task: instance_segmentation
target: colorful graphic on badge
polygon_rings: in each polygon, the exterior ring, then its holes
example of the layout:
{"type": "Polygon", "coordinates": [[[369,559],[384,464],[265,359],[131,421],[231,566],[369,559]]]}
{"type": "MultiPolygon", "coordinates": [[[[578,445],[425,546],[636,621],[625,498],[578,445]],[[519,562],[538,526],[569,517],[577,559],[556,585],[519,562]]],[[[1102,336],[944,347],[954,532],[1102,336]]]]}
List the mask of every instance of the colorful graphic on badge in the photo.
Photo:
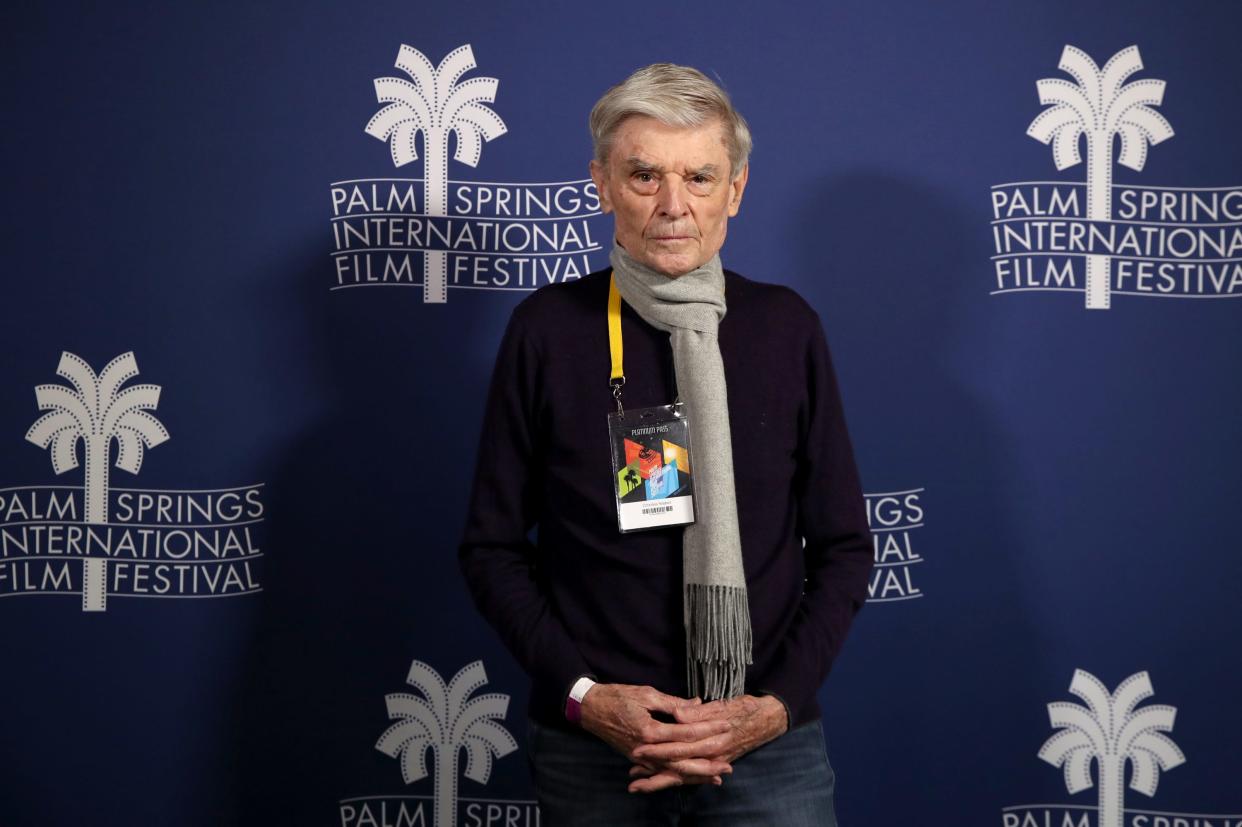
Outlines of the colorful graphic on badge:
{"type": "Polygon", "coordinates": [[[688,474],[692,473],[690,465],[688,451],[683,447],[667,440],[662,440],[663,454],[664,460],[666,464],[672,464],[675,462],[679,471],[688,474]]]}
{"type": "Polygon", "coordinates": [[[644,444],[647,440],[640,441],[626,438],[623,442],[626,464],[617,473],[617,491],[619,499],[625,502],[640,502],[671,497],[689,493],[681,489],[690,484],[689,451],[683,446],[665,439],[656,439],[654,444],[644,444]]]}
{"type": "Polygon", "coordinates": [[[624,439],[625,461],[627,465],[634,464],[637,460],[639,455],[644,449],[643,445],[633,440],[627,438],[624,439]]]}
{"type": "Polygon", "coordinates": [[[620,497],[625,497],[640,486],[644,482],[640,475],[637,460],[627,465],[618,472],[618,489],[620,497]]]}
{"type": "Polygon", "coordinates": [[[649,479],[652,473],[657,469],[663,465],[663,459],[660,453],[656,449],[644,447],[638,455],[637,459],[641,476],[645,479],[649,479]]]}
{"type": "Polygon", "coordinates": [[[648,500],[665,498],[673,495],[679,489],[679,480],[678,467],[675,459],[668,463],[652,470],[645,484],[646,488],[646,496],[648,500]]]}

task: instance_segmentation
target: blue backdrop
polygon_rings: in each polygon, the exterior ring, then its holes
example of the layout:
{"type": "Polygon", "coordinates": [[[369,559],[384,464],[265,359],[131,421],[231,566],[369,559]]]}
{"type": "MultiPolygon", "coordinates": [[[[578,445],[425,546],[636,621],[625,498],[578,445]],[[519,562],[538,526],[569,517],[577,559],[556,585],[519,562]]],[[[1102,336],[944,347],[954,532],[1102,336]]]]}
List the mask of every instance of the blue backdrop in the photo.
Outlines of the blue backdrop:
{"type": "Polygon", "coordinates": [[[592,204],[586,114],[603,90],[640,65],[663,59],[696,66],[723,81],[756,134],[749,188],[723,253],[728,268],[796,288],[819,311],[832,345],[878,542],[874,593],[821,694],[843,825],[935,825],[1201,827],[1242,824],[1237,606],[1242,322],[1242,126],[1238,4],[1223,2],[682,3],[380,3],[26,4],[9,12],[3,51],[6,179],[0,429],[0,666],[7,690],[0,736],[0,825],[446,825],[444,795],[459,825],[537,825],[524,755],[526,678],[471,607],[455,561],[491,363],[509,312],[533,287],[605,265],[612,221],[592,204]],[[407,751],[429,749],[425,777],[375,747],[390,722],[386,695],[435,693],[405,682],[416,661],[446,681],[478,660],[509,710],[498,720],[517,741],[481,773],[437,727],[408,722],[407,751]],[[468,43],[483,116],[447,141],[444,167],[421,134],[415,161],[364,130],[382,107],[374,80],[413,77],[394,64],[404,43],[435,65],[468,43]],[[1123,815],[1096,806],[1118,786],[1099,773],[1129,755],[1123,815]],[[1050,147],[1025,134],[1038,115],[1053,108],[1066,135],[1050,147]],[[1143,671],[1155,692],[1136,709],[1113,689],[1143,671]],[[1050,721],[1048,704],[1082,701],[1096,724],[1050,721]],[[1108,309],[1088,309],[1087,269],[1103,267],[1108,309]],[[423,280],[444,264],[445,302],[426,301],[423,280]],[[1060,728],[1082,750],[1037,753],[1060,728]],[[1069,227],[1096,235],[1075,247],[1069,227]]]}

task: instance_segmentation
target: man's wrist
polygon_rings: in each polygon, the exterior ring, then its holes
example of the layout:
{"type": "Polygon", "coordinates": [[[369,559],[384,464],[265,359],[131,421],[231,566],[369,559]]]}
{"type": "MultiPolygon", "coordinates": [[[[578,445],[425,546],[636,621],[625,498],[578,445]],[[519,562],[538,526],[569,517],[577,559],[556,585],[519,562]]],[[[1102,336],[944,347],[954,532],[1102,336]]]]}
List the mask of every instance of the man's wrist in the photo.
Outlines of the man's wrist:
{"type": "Polygon", "coordinates": [[[790,731],[793,727],[793,719],[792,712],[787,702],[778,694],[774,692],[765,690],[755,690],[756,697],[772,699],[779,703],[785,718],[785,727],[784,731],[790,731]]]}
{"type": "Polygon", "coordinates": [[[567,697],[564,711],[565,717],[569,722],[575,725],[581,725],[581,717],[582,703],[590,689],[596,685],[596,681],[587,676],[582,676],[573,684],[567,697]]]}

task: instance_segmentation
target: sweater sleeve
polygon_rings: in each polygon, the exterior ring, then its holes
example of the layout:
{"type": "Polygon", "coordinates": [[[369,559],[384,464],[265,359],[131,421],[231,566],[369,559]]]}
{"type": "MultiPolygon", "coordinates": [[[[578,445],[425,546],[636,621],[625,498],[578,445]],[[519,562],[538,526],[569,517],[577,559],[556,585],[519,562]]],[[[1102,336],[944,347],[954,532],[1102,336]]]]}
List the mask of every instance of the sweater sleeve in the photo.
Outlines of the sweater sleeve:
{"type": "Polygon", "coordinates": [[[540,516],[541,466],[544,442],[540,429],[541,363],[537,349],[523,321],[522,305],[515,310],[501,343],[490,386],[464,536],[459,549],[459,562],[477,608],[499,635],[511,653],[536,682],[559,689],[566,697],[576,678],[592,673],[540,583],[535,548],[527,537],[540,516]]]}
{"type": "Polygon", "coordinates": [[[799,533],[804,539],[805,581],[802,599],[772,669],[762,680],[760,691],[776,695],[786,704],[792,722],[814,697],[840,651],[854,616],[866,599],[868,582],[873,563],[873,549],[866,510],[828,347],[818,317],[813,315],[813,327],[805,360],[809,393],[801,416],[795,485],[799,533]]]}

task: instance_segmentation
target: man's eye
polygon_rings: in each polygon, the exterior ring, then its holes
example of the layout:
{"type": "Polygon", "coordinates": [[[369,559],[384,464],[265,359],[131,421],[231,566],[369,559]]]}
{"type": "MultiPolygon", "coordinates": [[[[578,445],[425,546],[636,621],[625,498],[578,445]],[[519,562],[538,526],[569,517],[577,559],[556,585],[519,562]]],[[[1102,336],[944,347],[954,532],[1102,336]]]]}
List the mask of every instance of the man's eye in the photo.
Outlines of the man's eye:
{"type": "Polygon", "coordinates": [[[634,175],[636,180],[642,183],[648,183],[654,180],[654,178],[652,174],[648,172],[639,172],[634,175]]]}

